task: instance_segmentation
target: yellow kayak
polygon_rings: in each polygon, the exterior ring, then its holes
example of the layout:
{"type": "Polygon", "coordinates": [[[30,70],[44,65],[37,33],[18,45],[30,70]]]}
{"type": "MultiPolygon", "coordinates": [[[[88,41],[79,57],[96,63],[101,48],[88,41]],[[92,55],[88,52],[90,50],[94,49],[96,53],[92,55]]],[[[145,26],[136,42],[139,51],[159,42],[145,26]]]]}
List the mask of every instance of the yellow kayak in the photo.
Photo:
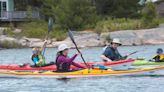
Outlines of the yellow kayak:
{"type": "Polygon", "coordinates": [[[5,70],[0,70],[0,77],[24,77],[22,78],[27,77],[27,78],[36,77],[46,77],[63,78],[68,78],[85,77],[90,77],[103,76],[120,75],[161,75],[162,71],[164,71],[164,66],[153,66],[155,67],[140,68],[136,69],[122,70],[115,70],[109,69],[105,70],[95,69],[87,69],[81,70],[70,72],[64,72],[60,73],[62,72],[46,71],[21,71],[5,70]]]}

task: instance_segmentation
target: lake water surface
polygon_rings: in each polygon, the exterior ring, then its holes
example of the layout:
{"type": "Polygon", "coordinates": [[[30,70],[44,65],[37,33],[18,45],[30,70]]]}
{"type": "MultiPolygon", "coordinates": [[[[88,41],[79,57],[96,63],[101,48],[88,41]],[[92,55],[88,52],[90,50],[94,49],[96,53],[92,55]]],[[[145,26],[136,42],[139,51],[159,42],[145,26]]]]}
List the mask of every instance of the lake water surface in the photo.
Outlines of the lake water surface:
{"type": "MultiPolygon", "coordinates": [[[[94,78],[85,78],[75,79],[65,80],[61,80],[50,78],[47,79],[43,78],[24,79],[8,78],[0,78],[0,92],[163,92],[164,82],[164,77],[160,76],[146,76],[138,77],[118,76],[120,77],[112,76],[108,76],[110,77],[94,78]]],[[[30,48],[25,48],[27,49],[16,49],[0,50],[0,63],[16,63],[20,64],[25,63],[31,63],[31,55],[32,53],[30,48]]],[[[123,55],[130,53],[137,50],[139,52],[129,57],[134,58],[142,58],[149,59],[156,53],[156,49],[159,48],[163,48],[164,50],[164,45],[146,45],[144,46],[125,46],[119,47],[119,52],[123,55]]],[[[85,57],[86,61],[98,61],[102,60],[99,57],[103,51],[102,47],[98,47],[94,48],[89,48],[81,49],[82,52],[84,57],[85,57]]],[[[50,48],[46,50],[46,61],[48,62],[53,61],[55,60],[56,50],[55,48],[50,48]]],[[[77,50],[72,49],[70,51],[70,57],[73,53],[77,50]]],[[[80,61],[81,61],[80,57],[79,57],[75,60],[80,61]]]]}

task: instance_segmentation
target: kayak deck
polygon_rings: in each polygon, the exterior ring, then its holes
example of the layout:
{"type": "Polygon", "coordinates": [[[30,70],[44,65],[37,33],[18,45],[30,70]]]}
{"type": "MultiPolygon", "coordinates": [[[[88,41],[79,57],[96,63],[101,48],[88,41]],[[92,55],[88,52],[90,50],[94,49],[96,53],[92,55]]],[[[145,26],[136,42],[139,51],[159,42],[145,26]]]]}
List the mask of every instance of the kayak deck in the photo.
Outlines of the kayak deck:
{"type": "MultiPolygon", "coordinates": [[[[33,67],[28,64],[26,65],[21,65],[21,66],[17,64],[0,64],[0,69],[3,70],[1,69],[8,70],[56,70],[56,65],[55,64],[51,64],[46,66],[38,67],[33,67]]],[[[122,60],[110,62],[102,62],[104,61],[98,62],[92,62],[94,61],[90,62],[88,60],[87,64],[91,66],[95,64],[99,64],[107,66],[113,65],[113,66],[117,65],[116,66],[120,64],[131,63],[135,60],[133,59],[128,59],[126,60],[122,60]]],[[[77,62],[78,64],[86,68],[86,65],[82,62],[77,62]]],[[[77,69],[77,67],[73,66],[71,66],[71,69],[77,69]]]]}
{"type": "Polygon", "coordinates": [[[102,76],[119,75],[155,75],[159,73],[158,71],[164,70],[164,66],[157,66],[155,67],[141,68],[137,69],[123,70],[115,70],[109,69],[105,70],[91,69],[87,69],[81,70],[70,72],[64,72],[60,73],[62,72],[45,71],[33,71],[35,72],[30,71],[26,72],[21,71],[5,70],[1,70],[0,72],[0,76],[6,77],[10,76],[11,78],[11,76],[20,77],[51,77],[60,78],[64,77],[69,78],[81,77],[102,76]]]}
{"type": "Polygon", "coordinates": [[[156,62],[144,60],[136,60],[131,64],[134,66],[147,65],[164,65],[164,62],[156,62]]]}

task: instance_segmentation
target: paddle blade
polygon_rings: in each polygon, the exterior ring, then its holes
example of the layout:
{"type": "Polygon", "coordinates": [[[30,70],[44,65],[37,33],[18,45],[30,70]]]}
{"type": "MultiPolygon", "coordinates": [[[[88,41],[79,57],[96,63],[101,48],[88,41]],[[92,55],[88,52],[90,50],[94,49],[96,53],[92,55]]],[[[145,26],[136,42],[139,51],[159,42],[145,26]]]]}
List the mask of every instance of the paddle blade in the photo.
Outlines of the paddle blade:
{"type": "Polygon", "coordinates": [[[70,30],[68,30],[68,34],[73,43],[75,43],[75,42],[72,31],[70,30]]]}
{"type": "Polygon", "coordinates": [[[53,19],[54,18],[50,17],[48,23],[48,32],[52,31],[53,23],[53,19]]]}

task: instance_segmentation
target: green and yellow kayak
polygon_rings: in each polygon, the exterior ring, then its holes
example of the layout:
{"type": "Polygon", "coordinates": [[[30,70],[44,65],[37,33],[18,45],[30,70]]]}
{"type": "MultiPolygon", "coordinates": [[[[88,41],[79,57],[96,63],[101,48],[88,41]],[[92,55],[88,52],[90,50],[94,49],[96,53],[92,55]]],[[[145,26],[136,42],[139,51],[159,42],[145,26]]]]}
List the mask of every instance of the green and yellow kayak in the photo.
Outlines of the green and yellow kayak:
{"type": "Polygon", "coordinates": [[[149,65],[164,65],[164,62],[157,62],[144,60],[136,60],[131,64],[134,66],[149,65]]]}
{"type": "Polygon", "coordinates": [[[115,70],[109,69],[105,70],[95,69],[87,69],[75,71],[69,72],[62,72],[46,71],[22,71],[6,70],[0,70],[0,77],[6,77],[4,78],[8,77],[25,78],[32,78],[37,77],[41,78],[39,77],[61,78],[69,78],[86,77],[96,77],[100,76],[98,77],[109,76],[126,75],[126,76],[129,75],[161,75],[160,72],[161,74],[164,70],[164,66],[153,66],[155,67],[140,68],[136,69],[122,70],[115,70]]]}

